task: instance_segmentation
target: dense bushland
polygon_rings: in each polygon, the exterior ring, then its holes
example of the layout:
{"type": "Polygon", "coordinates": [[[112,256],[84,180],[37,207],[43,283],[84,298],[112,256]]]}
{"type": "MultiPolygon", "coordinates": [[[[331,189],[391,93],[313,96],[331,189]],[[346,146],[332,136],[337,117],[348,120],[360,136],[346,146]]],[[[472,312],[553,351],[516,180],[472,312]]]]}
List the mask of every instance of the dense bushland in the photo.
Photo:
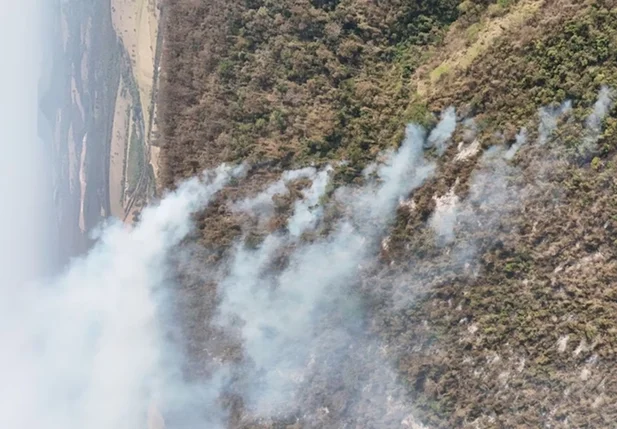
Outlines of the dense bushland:
{"type": "Polygon", "coordinates": [[[426,107],[422,105],[410,106],[412,73],[422,61],[427,46],[440,43],[448,25],[461,15],[458,0],[428,0],[413,2],[394,0],[376,2],[350,1],[316,1],[302,0],[229,2],[176,0],[169,2],[165,48],[162,110],[167,175],[165,181],[192,174],[206,163],[214,164],[222,160],[250,159],[255,162],[269,161],[283,163],[345,158],[351,160],[352,175],[381,148],[399,144],[404,123],[413,119],[425,119],[426,107]]]}
{"type": "MultiPolygon", "coordinates": [[[[491,227],[461,236],[461,242],[474,243],[475,263],[465,273],[451,263],[451,247],[437,247],[427,224],[435,208],[435,198],[454,188],[462,200],[467,196],[480,156],[454,162],[458,142],[470,140],[458,132],[455,143],[438,162],[440,174],[414,193],[415,212],[401,209],[390,236],[389,250],[360,283],[371,313],[373,333],[390,346],[393,360],[421,419],[433,427],[571,427],[610,427],[617,417],[617,379],[611,366],[617,352],[616,261],[617,224],[615,111],[607,115],[593,158],[577,158],[582,128],[602,83],[617,88],[617,12],[613,1],[528,0],[470,1],[441,0],[410,1],[302,0],[262,1],[170,0],[166,5],[165,46],[160,106],[164,152],[164,186],[224,161],[248,160],[254,167],[249,180],[227,192],[235,197],[252,193],[273,177],[277,169],[345,159],[350,163],[337,167],[338,182],[356,180],[361,169],[384,148],[399,145],[406,122],[415,121],[431,126],[439,110],[454,104],[462,117],[475,118],[475,135],[483,148],[496,144],[510,145],[521,127],[528,127],[530,143],[537,138],[537,109],[570,99],[574,107],[545,149],[523,147],[504,179],[521,192],[515,205],[492,220],[491,227]],[[468,65],[449,70],[439,64],[449,57],[453,39],[469,48],[496,19],[506,28],[468,65]],[[408,271],[411,300],[396,311],[381,299],[394,287],[388,281],[408,271]],[[516,25],[506,26],[509,13],[531,5],[539,6],[516,25]],[[431,76],[431,91],[420,91],[425,76],[431,76]]],[[[202,256],[213,260],[242,232],[233,215],[221,200],[199,218],[199,241],[213,251],[202,256]]],[[[190,309],[191,351],[199,356],[203,322],[211,308],[198,302],[216,299],[212,286],[188,279],[183,303],[190,309]]],[[[344,381],[336,380],[337,398],[321,394],[317,383],[310,394],[329,406],[347,395],[344,381]]],[[[292,194],[280,200],[280,214],[269,228],[280,228],[293,200],[292,194]]],[[[258,426],[237,420],[237,427],[301,427],[290,422],[258,426]]]]}

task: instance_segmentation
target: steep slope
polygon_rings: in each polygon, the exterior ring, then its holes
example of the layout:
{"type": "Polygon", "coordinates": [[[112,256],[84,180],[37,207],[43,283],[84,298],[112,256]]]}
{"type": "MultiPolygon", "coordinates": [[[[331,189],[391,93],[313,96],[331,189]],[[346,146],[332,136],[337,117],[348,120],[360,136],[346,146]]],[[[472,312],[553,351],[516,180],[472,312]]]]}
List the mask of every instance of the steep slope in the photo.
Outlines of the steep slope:
{"type": "MultiPolygon", "coordinates": [[[[334,185],[363,182],[362,169],[384,149],[400,145],[407,122],[414,121],[433,128],[446,108],[455,106],[457,122],[454,136],[428,150],[438,170],[398,208],[396,223],[383,243],[381,257],[364,270],[356,288],[368,310],[367,330],[384,345],[405,387],[416,417],[429,427],[610,427],[616,419],[617,377],[611,370],[617,348],[614,334],[617,328],[615,239],[617,226],[615,120],[610,87],[617,88],[617,10],[613,1],[538,0],[381,2],[296,0],[231,2],[175,0],[168,3],[161,87],[161,108],[165,187],[224,161],[246,161],[252,166],[247,179],[224,193],[219,202],[199,217],[200,258],[218,261],[241,232],[245,219],[230,209],[224,199],[252,195],[274,179],[280,169],[347,160],[335,166],[334,185]]],[[[203,376],[204,346],[212,332],[202,327],[213,311],[214,286],[185,272],[182,305],[195,376],[203,376]]],[[[320,427],[343,427],[351,382],[316,380],[306,400],[333,413],[320,427]]],[[[298,190],[278,199],[276,217],[267,225],[256,225],[251,237],[257,245],[264,234],[284,227],[298,190]]],[[[309,420],[257,423],[238,418],[231,421],[233,427],[313,427],[309,420]]],[[[348,372],[364,358],[349,352],[348,372]]],[[[364,403],[363,418],[370,422],[371,403],[364,403]]],[[[380,427],[360,418],[355,427],[380,427]]],[[[238,359],[238,349],[228,349],[226,359],[238,359]]],[[[447,110],[437,130],[447,127],[447,110]]],[[[241,405],[229,399],[238,416],[241,405]]],[[[406,427],[400,421],[384,427],[406,427]]]]}
{"type": "Polygon", "coordinates": [[[312,2],[307,0],[275,2],[170,2],[165,49],[162,112],[164,117],[163,133],[167,142],[167,168],[170,176],[167,180],[194,173],[199,163],[242,159],[294,163],[347,157],[354,160],[354,172],[381,148],[399,144],[404,124],[418,115],[406,110],[411,92],[410,79],[413,70],[420,64],[425,47],[439,41],[444,35],[445,27],[459,16],[458,1],[391,2],[385,5],[369,2],[312,2]]]}

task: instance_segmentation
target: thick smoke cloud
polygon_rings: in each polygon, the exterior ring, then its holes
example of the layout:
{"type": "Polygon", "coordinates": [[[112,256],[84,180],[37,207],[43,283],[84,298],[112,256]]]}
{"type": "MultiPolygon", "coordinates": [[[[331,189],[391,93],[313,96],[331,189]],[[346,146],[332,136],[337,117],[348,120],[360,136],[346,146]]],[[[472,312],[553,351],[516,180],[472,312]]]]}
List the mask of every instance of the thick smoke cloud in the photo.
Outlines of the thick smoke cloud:
{"type": "MultiPolygon", "coordinates": [[[[326,175],[322,187],[313,177],[313,185],[305,194],[314,196],[313,203],[303,202],[308,223],[296,229],[290,227],[299,211],[292,216],[286,232],[268,236],[257,249],[248,249],[238,244],[227,274],[219,282],[221,298],[217,322],[220,326],[239,329],[247,364],[235,389],[243,397],[249,413],[261,417],[284,416],[299,411],[311,427],[323,427],[327,411],[307,410],[302,402],[315,379],[336,377],[336,372],[344,367],[340,360],[356,355],[341,351],[354,346],[365,358],[362,368],[369,368],[375,380],[362,387],[362,393],[385,385],[392,401],[372,401],[372,407],[387,409],[379,418],[379,427],[417,426],[405,402],[393,375],[388,369],[387,352],[372,354],[371,349],[387,350],[362,335],[362,328],[349,322],[363,318],[361,307],[353,302],[352,286],[362,274],[362,265],[374,257],[393,217],[397,205],[434,173],[435,167],[423,159],[421,148],[435,146],[442,155],[456,127],[454,110],[443,114],[441,122],[428,139],[421,128],[412,126],[407,129],[407,139],[398,152],[386,153],[384,165],[370,165],[364,176],[367,183],[361,188],[339,188],[328,203],[340,208],[342,214],[327,236],[308,243],[295,240],[305,231],[319,230],[322,214],[314,202],[323,200],[327,186],[326,175]],[[273,270],[271,260],[282,253],[288,254],[287,260],[273,270]],[[337,326],[332,320],[344,322],[337,326]]],[[[460,185],[457,181],[445,195],[438,197],[428,225],[436,232],[438,244],[451,247],[443,252],[450,261],[445,264],[475,276],[478,272],[476,267],[480,252],[495,240],[494,233],[508,229],[508,217],[522,205],[535,182],[523,186],[519,180],[523,169],[511,162],[528,142],[527,130],[522,128],[511,148],[493,147],[483,153],[467,184],[468,193],[463,200],[457,196],[460,185]]],[[[545,109],[536,150],[556,131],[557,120],[570,109],[568,102],[557,109],[545,109]]],[[[360,394],[357,404],[369,399],[360,394]]],[[[389,280],[396,283],[403,278],[396,277],[389,280]]],[[[480,149],[479,144],[471,144],[475,151],[480,149]]],[[[471,131],[466,139],[474,139],[471,131]]]]}
{"type": "Polygon", "coordinates": [[[0,225],[0,276],[3,284],[25,281],[50,272],[52,268],[50,251],[53,247],[51,241],[53,224],[50,177],[49,151],[38,136],[38,100],[37,87],[41,76],[42,48],[40,29],[42,19],[39,5],[36,0],[25,0],[18,2],[3,2],[0,17],[0,36],[2,40],[3,56],[0,84],[2,99],[0,106],[0,146],[2,153],[0,160],[1,181],[0,186],[3,207],[0,225]]]}
{"type": "MultiPolygon", "coordinates": [[[[0,422],[5,427],[32,429],[45,422],[45,428],[135,428],[164,417],[172,420],[175,428],[224,427],[227,416],[220,400],[227,388],[241,395],[252,415],[266,417],[285,415],[299,406],[298,395],[311,370],[322,364],[322,373],[336,370],[334,349],[352,345],[370,347],[358,329],[363,316],[360,308],[346,297],[359,272],[361,262],[379,252],[379,242],[394,218],[398,204],[434,172],[434,165],[424,159],[422,147],[427,136],[422,128],[410,126],[401,148],[383,154],[382,162],[367,169],[364,186],[341,188],[327,197],[333,168],[307,169],[286,173],[279,182],[254,199],[235,206],[258,217],[269,214],[272,197],[296,178],[311,179],[311,186],[303,190],[284,231],[269,235],[257,249],[248,249],[239,244],[219,285],[221,301],[215,323],[230,329],[240,325],[244,362],[231,364],[210,362],[211,380],[194,384],[183,379],[181,346],[169,341],[168,331],[174,322],[169,304],[174,284],[170,262],[180,243],[191,231],[191,215],[204,208],[216,193],[244,170],[225,167],[185,183],[155,206],[143,210],[140,222],[132,229],[116,222],[101,229],[96,246],[85,257],[76,260],[55,280],[24,285],[1,303],[1,335],[8,353],[2,356],[3,380],[17,387],[0,404],[0,422]],[[341,212],[328,235],[309,242],[300,239],[305,232],[321,230],[327,198],[341,212]],[[289,262],[278,268],[271,266],[276,252],[287,252],[289,262]],[[343,317],[335,303],[344,298],[349,302],[343,317]],[[332,318],[344,317],[340,330],[331,325],[332,318]]],[[[371,387],[381,379],[399,389],[396,398],[383,402],[383,415],[399,424],[416,427],[403,394],[385,360],[372,362],[371,387]]]]}
{"type": "Polygon", "coordinates": [[[190,231],[191,215],[203,207],[231,176],[241,174],[242,170],[222,167],[204,181],[194,179],[185,183],[156,206],[144,210],[141,222],[132,231],[120,224],[111,225],[102,232],[97,244],[86,257],[76,260],[58,279],[42,284],[13,285],[12,294],[5,294],[0,304],[0,333],[5,351],[0,359],[0,366],[5,386],[15,387],[5,391],[0,404],[0,426],[21,429],[31,429],[43,426],[50,429],[107,428],[131,429],[144,426],[147,407],[152,397],[158,397],[169,407],[183,407],[182,400],[199,397],[204,400],[208,392],[186,384],[177,377],[179,361],[165,342],[160,318],[167,293],[168,273],[166,262],[170,252],[190,231]]]}
{"type": "MultiPolygon", "coordinates": [[[[174,289],[169,259],[191,230],[191,215],[204,208],[231,177],[242,175],[243,170],[225,167],[185,183],[155,206],[144,210],[139,223],[132,230],[116,223],[101,230],[97,246],[53,281],[16,287],[0,303],[0,334],[7,352],[0,357],[3,379],[12,389],[0,402],[0,423],[4,427],[31,429],[42,426],[53,429],[142,428],[154,404],[180,428],[223,428],[228,416],[219,398],[230,392],[242,398],[248,418],[267,419],[300,415],[310,427],[323,427],[333,409],[309,409],[312,384],[321,379],[325,385],[347,371],[344,361],[350,359],[368,374],[351,382],[356,394],[342,409],[357,416],[369,409],[381,410],[372,414],[371,425],[382,428],[417,427],[408,399],[391,366],[387,349],[369,336],[363,324],[366,314],[354,291],[364,266],[374,260],[402,202],[436,172],[436,166],[424,157],[423,148],[429,139],[438,149],[448,143],[456,126],[454,109],[448,110],[428,140],[424,129],[411,125],[400,148],[384,153],[380,162],[366,168],[363,186],[342,187],[330,193],[332,169],[312,167],[285,173],[279,181],[254,198],[234,204],[233,209],[263,219],[274,213],[273,196],[286,194],[292,180],[308,179],[312,184],[303,190],[284,229],[267,235],[257,247],[247,247],[240,241],[208,280],[216,280],[219,296],[217,312],[210,322],[223,332],[236,333],[243,353],[240,359],[224,364],[214,358],[208,369],[212,378],[197,384],[183,380],[181,348],[168,339],[167,331],[174,322],[166,305],[174,289]]],[[[483,231],[487,237],[520,201],[522,189],[511,181],[521,172],[510,161],[527,141],[524,129],[510,149],[498,147],[485,151],[469,181],[467,197],[458,198],[459,182],[439,198],[429,222],[441,246],[454,246],[451,258],[475,258],[477,243],[465,239],[474,231],[483,231]]]]}
{"type": "Polygon", "coordinates": [[[253,250],[238,246],[227,277],[220,282],[222,298],[218,323],[228,325],[240,321],[245,353],[254,366],[248,386],[244,386],[244,397],[252,411],[265,417],[293,411],[297,405],[294,398],[303,381],[312,354],[325,345],[324,331],[318,328],[328,316],[331,303],[345,294],[348,286],[353,283],[363,260],[375,252],[380,238],[393,218],[397,204],[434,172],[434,166],[423,159],[422,151],[425,135],[421,127],[409,126],[405,141],[399,149],[385,154],[383,164],[369,167],[367,171],[374,171],[374,176],[366,174],[367,184],[361,188],[341,188],[334,194],[335,202],[345,207],[345,212],[328,237],[309,243],[294,242],[287,266],[279,272],[268,271],[267,267],[273,255],[305,231],[314,227],[321,216],[321,208],[309,208],[322,197],[327,185],[327,169],[318,174],[305,200],[299,203],[288,224],[289,236],[269,235],[258,249],[253,250]]]}

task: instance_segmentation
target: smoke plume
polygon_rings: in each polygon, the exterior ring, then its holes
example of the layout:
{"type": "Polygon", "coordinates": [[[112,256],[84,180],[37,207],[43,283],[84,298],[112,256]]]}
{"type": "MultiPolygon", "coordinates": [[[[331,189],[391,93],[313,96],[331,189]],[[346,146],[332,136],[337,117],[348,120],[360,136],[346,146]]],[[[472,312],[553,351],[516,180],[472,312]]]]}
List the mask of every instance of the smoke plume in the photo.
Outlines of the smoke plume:
{"type": "Polygon", "coordinates": [[[297,170],[292,170],[284,172],[280,180],[271,185],[264,191],[252,198],[247,198],[241,201],[235,203],[232,207],[234,211],[251,213],[261,219],[270,217],[274,212],[274,208],[272,204],[272,200],[275,195],[285,195],[289,193],[288,184],[296,180],[305,178],[312,179],[315,177],[316,169],[312,167],[308,167],[297,170]]]}
{"type": "Polygon", "coordinates": [[[332,312],[332,303],[345,295],[358,274],[359,264],[376,251],[379,240],[392,220],[399,201],[420,185],[434,170],[434,166],[425,161],[421,150],[425,139],[422,128],[409,126],[406,139],[399,150],[386,153],[384,164],[369,167],[376,177],[367,176],[367,182],[363,188],[341,188],[334,194],[335,202],[345,208],[341,218],[328,236],[309,243],[295,242],[286,266],[277,273],[267,270],[272,256],[308,229],[313,228],[321,218],[321,208],[312,206],[323,196],[327,182],[327,169],[318,173],[304,201],[298,203],[288,223],[289,235],[272,235],[267,237],[258,249],[248,249],[239,244],[227,275],[220,283],[222,299],[218,323],[225,326],[240,321],[245,353],[253,366],[249,379],[242,392],[252,411],[261,417],[288,413],[297,407],[296,395],[305,378],[312,354],[323,350],[328,341],[323,337],[340,334],[325,322],[332,312]]]}
{"type": "Polygon", "coordinates": [[[42,427],[51,429],[108,428],[131,429],[144,426],[148,403],[155,397],[173,406],[183,407],[181,400],[198,397],[205,398],[207,391],[185,384],[179,377],[179,360],[171,351],[174,345],[167,344],[159,315],[164,311],[165,296],[169,293],[167,262],[168,254],[190,231],[192,214],[204,207],[217,191],[222,188],[230,177],[240,175],[242,170],[223,167],[201,180],[196,178],[185,183],[155,206],[144,210],[139,224],[132,231],[118,223],[108,226],[100,235],[98,242],[88,255],[72,262],[71,266],[55,280],[38,284],[16,285],[0,304],[0,334],[6,351],[0,359],[3,379],[11,389],[6,390],[0,405],[0,426],[22,429],[42,427]]]}
{"type": "Polygon", "coordinates": [[[515,156],[518,151],[527,141],[527,130],[523,127],[516,136],[515,142],[508,150],[504,155],[504,159],[511,160],[515,156]]]}
{"type": "Polygon", "coordinates": [[[588,132],[588,138],[593,144],[597,141],[601,134],[602,130],[602,121],[612,107],[614,102],[614,91],[610,88],[606,86],[602,86],[598,94],[597,102],[594,105],[592,113],[586,118],[586,128],[588,132]]]}
{"type": "Polygon", "coordinates": [[[572,105],[571,101],[567,100],[557,107],[553,106],[549,106],[540,108],[538,114],[539,118],[538,133],[538,143],[543,146],[557,128],[559,118],[567,114],[571,111],[572,105]]]}
{"type": "Polygon", "coordinates": [[[439,156],[443,155],[448,146],[448,143],[452,136],[456,128],[456,112],[455,108],[451,106],[442,113],[440,120],[436,127],[431,132],[427,141],[427,147],[435,147],[439,156]]]}
{"type": "Polygon", "coordinates": [[[455,192],[455,185],[447,194],[440,197],[434,197],[436,204],[433,214],[431,216],[429,223],[431,227],[435,232],[437,236],[438,243],[443,244],[449,243],[453,241],[455,237],[454,230],[460,203],[458,197],[455,192]]]}
{"type": "MultiPolygon", "coordinates": [[[[132,230],[116,222],[100,231],[96,246],[85,257],[75,260],[56,280],[16,286],[0,304],[0,332],[6,351],[0,359],[5,385],[13,387],[0,402],[0,424],[6,428],[95,429],[144,427],[150,405],[155,403],[177,428],[223,428],[229,418],[223,396],[230,394],[241,398],[245,421],[295,417],[311,427],[335,427],[341,421],[381,428],[419,427],[412,415],[410,402],[393,369],[387,349],[368,333],[366,310],[356,288],[365,267],[375,260],[403,202],[435,172],[436,165],[424,158],[423,147],[432,146],[442,155],[456,127],[455,108],[448,108],[428,138],[423,128],[411,124],[400,147],[386,152],[364,172],[362,185],[341,187],[331,192],[333,170],[329,165],[285,172],[280,179],[257,196],[234,203],[232,209],[263,220],[275,213],[274,196],[289,194],[289,184],[300,178],[311,182],[300,194],[285,225],[253,246],[239,240],[217,266],[208,266],[208,281],[216,282],[218,298],[212,319],[202,320],[238,341],[241,351],[239,358],[227,361],[216,356],[208,364],[209,380],[197,382],[185,381],[182,370],[186,358],[169,334],[175,323],[169,305],[175,289],[171,259],[192,229],[191,216],[204,208],[232,177],[243,176],[243,168],[223,167],[182,184],[157,205],[144,210],[138,224],[132,230]],[[350,388],[350,397],[322,398],[324,385],[328,393],[350,388]]],[[[474,258],[478,246],[472,237],[478,231],[488,240],[520,202],[523,189],[513,182],[521,171],[510,162],[527,139],[524,128],[508,150],[500,147],[486,150],[469,179],[467,197],[458,198],[459,181],[437,200],[427,226],[435,231],[439,245],[454,248],[451,258],[474,258]]],[[[611,92],[604,90],[586,124],[591,136],[601,133],[601,120],[610,107],[611,92]]],[[[570,108],[567,104],[556,110],[541,110],[540,145],[555,131],[556,118],[570,108]]],[[[408,289],[416,276],[404,283],[395,277],[392,296],[408,289]]],[[[469,156],[456,155],[454,162],[464,161],[481,149],[475,141],[469,156]]]]}
{"type": "MultiPolygon", "coordinates": [[[[1,359],[5,383],[17,387],[3,398],[0,413],[2,427],[30,429],[42,426],[53,429],[145,427],[146,419],[169,418],[177,428],[224,427],[227,417],[221,398],[228,390],[241,396],[250,415],[265,418],[283,417],[303,407],[301,397],[306,394],[310,376],[332,379],[344,354],[356,349],[358,364],[373,372],[368,385],[360,383],[354,388],[374,389],[382,382],[391,386],[391,395],[379,403],[363,394],[348,409],[365,409],[364,402],[379,410],[371,417],[383,427],[416,427],[406,397],[387,361],[361,327],[364,317],[360,301],[350,295],[362,263],[379,252],[379,244],[394,218],[399,203],[433,174],[435,166],[424,159],[425,130],[411,125],[400,148],[383,153],[381,162],[367,168],[362,187],[343,187],[327,196],[333,168],[309,168],[284,173],[281,179],[258,196],[235,204],[233,208],[261,218],[272,213],[273,195],[286,193],[290,182],[299,178],[310,179],[311,185],[303,190],[284,229],[268,235],[257,248],[247,248],[241,242],[219,270],[218,288],[221,301],[213,323],[225,329],[240,329],[243,362],[209,362],[210,379],[197,383],[184,380],[182,347],[171,340],[175,322],[169,304],[173,299],[175,277],[171,264],[180,244],[192,230],[191,215],[203,209],[231,178],[243,175],[243,168],[223,167],[182,184],[157,205],[143,210],[139,223],[132,228],[114,222],[99,231],[97,245],[85,256],[72,262],[58,279],[16,287],[12,296],[2,302],[2,336],[7,352],[1,359]],[[324,212],[327,206],[337,212],[325,231],[324,212]],[[317,238],[308,241],[302,238],[305,232],[315,232],[317,238]],[[273,262],[283,253],[287,262],[278,266],[273,262]]],[[[312,410],[312,425],[323,426],[318,410],[312,410]]]]}

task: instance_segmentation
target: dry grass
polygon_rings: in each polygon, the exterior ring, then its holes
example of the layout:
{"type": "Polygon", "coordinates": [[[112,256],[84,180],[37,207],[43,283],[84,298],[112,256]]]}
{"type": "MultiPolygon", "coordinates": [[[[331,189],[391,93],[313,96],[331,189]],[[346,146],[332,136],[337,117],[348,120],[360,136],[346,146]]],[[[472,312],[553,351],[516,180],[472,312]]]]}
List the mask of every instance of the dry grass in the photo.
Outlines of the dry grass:
{"type": "Polygon", "coordinates": [[[152,165],[156,181],[158,170],[158,158],[157,150],[153,148],[151,139],[155,130],[151,114],[156,118],[156,109],[153,103],[158,84],[155,80],[156,54],[159,32],[160,11],[158,7],[158,0],[112,0],[112,21],[117,34],[130,58],[132,74],[138,90],[139,100],[132,101],[139,104],[143,117],[144,128],[143,133],[145,141],[146,150],[150,152],[148,157],[153,158],[156,165],[152,165]],[[149,129],[151,122],[153,130],[149,129]]]}
{"type": "Polygon", "coordinates": [[[134,75],[137,82],[140,94],[140,101],[146,125],[149,121],[149,114],[153,88],[155,55],[158,32],[158,26],[159,12],[156,6],[155,0],[112,0],[112,18],[115,30],[121,40],[132,61],[134,75]]]}
{"type": "Polygon", "coordinates": [[[124,206],[125,182],[125,170],[127,147],[129,135],[131,116],[131,110],[130,108],[132,101],[128,92],[122,79],[121,78],[117,93],[112,130],[110,150],[109,183],[109,191],[111,214],[120,219],[124,219],[125,215],[124,206]]]}
{"type": "Polygon", "coordinates": [[[480,22],[471,25],[473,35],[469,33],[470,28],[454,24],[445,39],[444,45],[439,47],[434,59],[419,69],[415,76],[419,96],[428,97],[440,90],[440,84],[445,76],[464,73],[471,64],[490,48],[495,40],[509,32],[514,32],[536,13],[545,2],[545,0],[524,0],[512,6],[506,15],[494,17],[489,8],[480,22]]]}

